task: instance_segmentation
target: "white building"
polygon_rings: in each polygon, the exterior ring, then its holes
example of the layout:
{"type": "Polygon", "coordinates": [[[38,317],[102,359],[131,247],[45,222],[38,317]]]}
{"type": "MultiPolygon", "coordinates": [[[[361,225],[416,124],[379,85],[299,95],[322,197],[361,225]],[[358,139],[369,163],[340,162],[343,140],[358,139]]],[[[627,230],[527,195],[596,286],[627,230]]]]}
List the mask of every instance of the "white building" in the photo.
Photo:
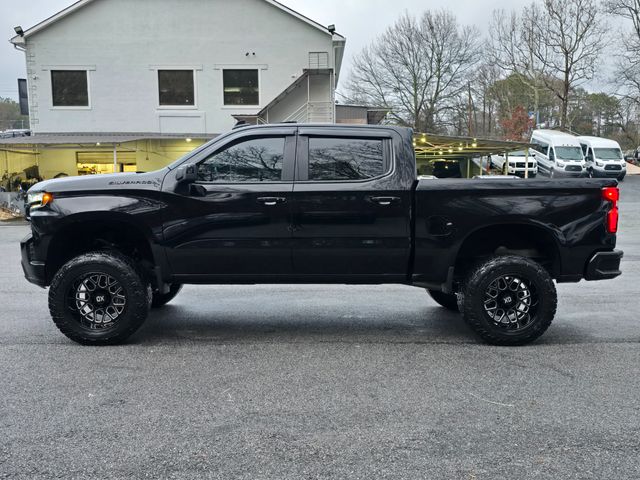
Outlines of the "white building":
{"type": "Polygon", "coordinates": [[[118,157],[116,170],[150,170],[168,162],[208,139],[231,128],[238,119],[253,122],[336,122],[335,94],[346,40],[331,27],[325,27],[273,0],[81,0],[64,10],[12,38],[11,43],[25,52],[31,128],[35,135],[29,139],[9,139],[0,144],[5,153],[8,174],[12,171],[7,145],[11,145],[13,162],[37,164],[43,177],[90,171],[100,172],[112,169],[113,151],[118,157]]]}

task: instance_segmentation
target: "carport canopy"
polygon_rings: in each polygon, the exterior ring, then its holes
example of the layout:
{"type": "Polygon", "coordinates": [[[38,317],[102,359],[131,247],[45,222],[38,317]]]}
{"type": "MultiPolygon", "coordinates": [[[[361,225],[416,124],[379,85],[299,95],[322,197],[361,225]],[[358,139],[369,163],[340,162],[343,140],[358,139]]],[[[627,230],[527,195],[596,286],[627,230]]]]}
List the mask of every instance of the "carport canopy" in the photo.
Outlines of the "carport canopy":
{"type": "Polygon", "coordinates": [[[413,144],[417,158],[426,159],[459,159],[462,157],[477,157],[505,153],[533,148],[532,144],[526,142],[506,141],[470,137],[456,136],[447,136],[428,133],[414,133],[413,144]]]}

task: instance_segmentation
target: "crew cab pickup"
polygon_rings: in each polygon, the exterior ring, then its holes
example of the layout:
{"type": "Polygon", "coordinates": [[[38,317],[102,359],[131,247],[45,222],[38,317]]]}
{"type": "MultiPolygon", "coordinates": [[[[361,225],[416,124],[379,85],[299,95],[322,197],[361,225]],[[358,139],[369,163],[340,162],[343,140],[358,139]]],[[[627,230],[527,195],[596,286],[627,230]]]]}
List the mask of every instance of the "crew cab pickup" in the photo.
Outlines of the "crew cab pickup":
{"type": "Polygon", "coordinates": [[[149,173],[105,175],[48,180],[33,186],[27,194],[32,232],[22,242],[22,263],[27,280],[49,289],[49,306],[54,323],[72,340],[85,344],[111,344],[124,341],[145,321],[151,307],[160,307],[171,300],[184,284],[259,284],[309,283],[374,284],[399,283],[426,289],[440,305],[459,312],[480,337],[492,344],[517,345],[534,341],[550,326],[557,309],[555,282],[610,279],[618,276],[622,252],[615,250],[619,193],[615,179],[524,180],[520,179],[418,179],[411,129],[397,127],[276,124],[238,128],[211,141],[163,169],[149,173]]]}

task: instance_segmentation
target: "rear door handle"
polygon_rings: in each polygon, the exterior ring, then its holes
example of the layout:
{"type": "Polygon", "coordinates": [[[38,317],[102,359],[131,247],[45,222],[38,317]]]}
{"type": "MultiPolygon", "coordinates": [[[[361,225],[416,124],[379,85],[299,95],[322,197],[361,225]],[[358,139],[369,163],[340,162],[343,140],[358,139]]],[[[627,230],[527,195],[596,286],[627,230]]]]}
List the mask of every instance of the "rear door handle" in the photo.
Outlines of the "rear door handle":
{"type": "Polygon", "coordinates": [[[257,198],[258,202],[263,204],[266,206],[275,206],[286,202],[286,198],[282,197],[261,197],[257,198]]]}
{"type": "Polygon", "coordinates": [[[371,201],[378,204],[382,206],[388,206],[400,203],[401,199],[398,197],[385,196],[382,196],[378,197],[370,197],[371,201]]]}

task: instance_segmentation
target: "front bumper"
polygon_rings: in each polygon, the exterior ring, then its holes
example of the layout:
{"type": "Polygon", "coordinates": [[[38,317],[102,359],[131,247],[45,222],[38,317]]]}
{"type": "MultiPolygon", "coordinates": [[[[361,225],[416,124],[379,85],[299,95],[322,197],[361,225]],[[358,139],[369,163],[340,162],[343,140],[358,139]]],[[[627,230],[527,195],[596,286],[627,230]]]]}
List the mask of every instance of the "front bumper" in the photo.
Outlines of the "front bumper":
{"type": "Polygon", "coordinates": [[[585,274],[585,279],[589,281],[611,279],[621,275],[620,266],[621,259],[623,258],[623,251],[614,250],[616,251],[603,252],[599,252],[594,255],[588,263],[585,274]]]}
{"type": "Polygon", "coordinates": [[[568,171],[563,168],[553,168],[553,176],[560,178],[581,178],[585,177],[589,174],[585,168],[580,171],[574,171],[572,170],[568,171]]]}
{"type": "Polygon", "coordinates": [[[626,169],[616,170],[607,170],[596,168],[592,168],[593,176],[597,178],[624,178],[627,172],[626,169]]]}
{"type": "Polygon", "coordinates": [[[46,285],[46,280],[45,263],[34,259],[35,257],[34,239],[30,232],[21,242],[21,255],[22,259],[21,262],[25,277],[28,281],[44,288],[46,285]]]}
{"type": "MultiPolygon", "coordinates": [[[[523,170],[518,170],[516,171],[510,171],[509,174],[511,175],[515,175],[521,178],[525,178],[525,171],[523,170]]],[[[528,174],[527,174],[529,178],[531,178],[536,177],[538,173],[536,168],[536,170],[531,169],[533,170],[529,170],[528,174]]]]}

